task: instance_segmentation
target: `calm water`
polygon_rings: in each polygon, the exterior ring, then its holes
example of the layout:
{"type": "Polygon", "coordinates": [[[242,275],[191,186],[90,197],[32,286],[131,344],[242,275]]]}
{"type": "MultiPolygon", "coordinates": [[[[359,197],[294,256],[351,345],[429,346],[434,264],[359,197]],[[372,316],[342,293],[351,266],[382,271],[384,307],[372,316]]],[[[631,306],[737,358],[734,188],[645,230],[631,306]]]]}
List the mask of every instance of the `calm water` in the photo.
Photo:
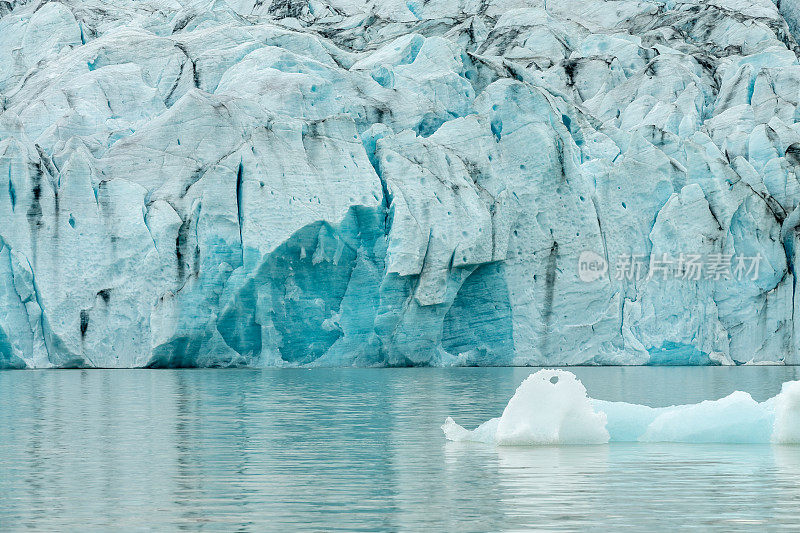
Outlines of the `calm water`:
{"type": "MultiPolygon", "coordinates": [[[[623,445],[505,448],[445,442],[439,427],[449,414],[468,428],[500,414],[511,394],[532,369],[323,369],[315,370],[138,370],[0,371],[0,529],[122,529],[259,531],[296,529],[323,530],[584,530],[669,530],[684,528],[752,531],[783,528],[795,531],[800,523],[800,447],[737,445],[623,445]]],[[[740,388],[761,401],[777,393],[783,380],[800,379],[798,368],[784,367],[731,368],[574,368],[592,397],[660,406],[718,398],[740,388]]]]}

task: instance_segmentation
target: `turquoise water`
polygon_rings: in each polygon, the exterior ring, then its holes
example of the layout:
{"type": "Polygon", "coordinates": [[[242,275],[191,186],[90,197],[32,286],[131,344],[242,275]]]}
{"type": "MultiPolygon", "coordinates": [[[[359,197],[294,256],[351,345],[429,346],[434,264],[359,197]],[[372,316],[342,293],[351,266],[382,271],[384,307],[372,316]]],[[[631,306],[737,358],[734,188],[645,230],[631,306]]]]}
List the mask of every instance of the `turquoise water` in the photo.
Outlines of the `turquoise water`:
{"type": "MultiPolygon", "coordinates": [[[[515,389],[532,369],[459,369],[172,370],[0,371],[0,530],[175,529],[239,531],[292,530],[470,531],[539,529],[552,530],[643,530],[688,528],[750,531],[781,528],[795,530],[800,521],[800,446],[659,444],[507,448],[446,442],[439,427],[448,415],[470,428],[500,413],[515,389]]],[[[782,382],[800,378],[799,369],[788,367],[687,368],[572,368],[595,398],[660,406],[719,398],[737,389],[749,391],[759,402],[778,393],[782,382]]]]}

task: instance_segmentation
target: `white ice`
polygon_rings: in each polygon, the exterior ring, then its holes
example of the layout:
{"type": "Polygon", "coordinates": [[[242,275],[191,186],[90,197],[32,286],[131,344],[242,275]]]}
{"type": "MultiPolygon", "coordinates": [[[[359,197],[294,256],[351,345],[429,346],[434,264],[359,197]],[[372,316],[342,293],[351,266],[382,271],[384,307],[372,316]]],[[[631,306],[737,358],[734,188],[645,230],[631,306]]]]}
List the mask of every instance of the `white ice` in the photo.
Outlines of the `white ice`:
{"type": "Polygon", "coordinates": [[[800,444],[800,381],[786,382],[778,395],[763,402],[756,402],[747,392],[737,391],[721,399],[705,401],[695,404],[657,408],[621,402],[610,402],[588,398],[584,385],[570,371],[545,369],[532,374],[520,385],[501,416],[488,421],[471,431],[464,428],[448,417],[442,428],[448,440],[462,442],[477,442],[505,445],[601,444],[615,442],[737,443],[800,444]]]}

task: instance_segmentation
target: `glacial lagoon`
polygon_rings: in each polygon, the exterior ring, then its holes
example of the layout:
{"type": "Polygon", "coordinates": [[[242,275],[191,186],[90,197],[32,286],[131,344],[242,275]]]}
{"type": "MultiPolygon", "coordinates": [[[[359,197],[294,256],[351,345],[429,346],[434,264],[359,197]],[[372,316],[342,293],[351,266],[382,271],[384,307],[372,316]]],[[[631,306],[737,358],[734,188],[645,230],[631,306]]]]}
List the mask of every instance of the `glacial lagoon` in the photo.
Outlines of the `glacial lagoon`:
{"type": "MultiPolygon", "coordinates": [[[[271,530],[425,531],[440,530],[470,531],[539,529],[554,530],[673,529],[687,527],[719,531],[787,529],[800,522],[800,445],[741,444],[620,443],[562,446],[503,446],[446,440],[440,427],[448,415],[470,429],[501,413],[521,382],[537,369],[523,368],[402,369],[118,370],[0,371],[0,529],[121,529],[258,531],[271,530]]],[[[800,379],[800,368],[755,365],[751,367],[571,367],[593,399],[661,407],[721,398],[737,390],[748,391],[758,403],[779,394],[782,382],[800,379]]]]}

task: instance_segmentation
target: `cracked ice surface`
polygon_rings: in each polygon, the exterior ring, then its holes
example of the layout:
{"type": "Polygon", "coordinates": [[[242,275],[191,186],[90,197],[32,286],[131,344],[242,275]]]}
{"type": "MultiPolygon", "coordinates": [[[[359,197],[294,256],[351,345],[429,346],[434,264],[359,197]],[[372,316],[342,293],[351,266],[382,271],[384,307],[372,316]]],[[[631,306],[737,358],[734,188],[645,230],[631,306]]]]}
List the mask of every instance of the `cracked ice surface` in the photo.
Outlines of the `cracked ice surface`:
{"type": "Polygon", "coordinates": [[[800,66],[797,41],[800,7],[794,0],[616,1],[463,0],[411,1],[316,0],[98,1],[24,2],[0,3],[0,367],[320,365],[435,365],[721,363],[799,362],[800,332],[795,330],[795,270],[800,212],[800,66]],[[756,279],[616,279],[610,271],[589,284],[578,278],[578,256],[590,250],[610,263],[617,257],[689,253],[759,256],[764,259],[756,279]]]}

